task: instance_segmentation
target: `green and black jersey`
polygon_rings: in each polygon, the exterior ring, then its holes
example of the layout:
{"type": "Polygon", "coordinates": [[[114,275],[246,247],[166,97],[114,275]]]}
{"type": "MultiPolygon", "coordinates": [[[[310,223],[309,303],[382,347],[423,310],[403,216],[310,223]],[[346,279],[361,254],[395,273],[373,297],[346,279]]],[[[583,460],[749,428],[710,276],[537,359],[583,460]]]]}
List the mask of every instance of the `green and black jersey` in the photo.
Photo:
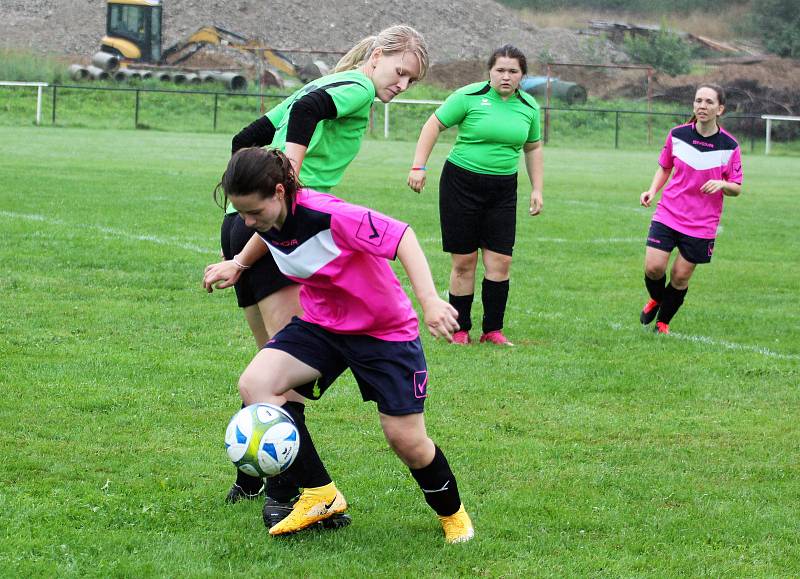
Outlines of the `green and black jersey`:
{"type": "Polygon", "coordinates": [[[277,129],[271,146],[285,150],[287,131],[293,104],[308,93],[318,90],[326,92],[331,98],[336,108],[336,118],[321,120],[315,128],[301,169],[300,180],[304,185],[317,190],[327,191],[339,183],[347,167],[357,155],[369,121],[369,112],[376,95],[373,82],[359,70],[350,70],[321,77],[304,86],[271,110],[266,115],[277,129]]]}
{"type": "Polygon", "coordinates": [[[458,126],[458,134],[456,142],[448,157],[449,161],[462,168],[477,173],[493,175],[510,175],[517,172],[520,151],[525,143],[541,140],[539,106],[533,97],[522,91],[517,91],[505,100],[486,81],[465,86],[453,92],[435,112],[436,117],[446,127],[458,126]]]}

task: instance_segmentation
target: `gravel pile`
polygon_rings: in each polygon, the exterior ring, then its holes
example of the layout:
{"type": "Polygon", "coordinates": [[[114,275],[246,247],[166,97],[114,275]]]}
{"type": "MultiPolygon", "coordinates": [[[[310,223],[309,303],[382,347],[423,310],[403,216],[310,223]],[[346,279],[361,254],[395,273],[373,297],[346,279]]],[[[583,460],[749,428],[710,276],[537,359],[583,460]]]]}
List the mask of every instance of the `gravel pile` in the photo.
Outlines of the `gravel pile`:
{"type": "MultiPolygon", "coordinates": [[[[541,29],[521,21],[515,12],[491,0],[407,0],[403,2],[366,0],[295,0],[291,2],[266,2],[262,0],[164,0],[164,47],[185,38],[201,26],[213,24],[278,48],[305,48],[345,51],[361,38],[395,23],[410,23],[424,34],[430,45],[432,63],[440,63],[478,59],[483,60],[494,47],[510,42],[525,51],[530,61],[546,58],[568,61],[599,62],[619,57],[607,43],[563,29],[541,29]]],[[[85,60],[97,50],[105,30],[106,0],[0,0],[0,20],[3,24],[2,46],[85,60]]]]}

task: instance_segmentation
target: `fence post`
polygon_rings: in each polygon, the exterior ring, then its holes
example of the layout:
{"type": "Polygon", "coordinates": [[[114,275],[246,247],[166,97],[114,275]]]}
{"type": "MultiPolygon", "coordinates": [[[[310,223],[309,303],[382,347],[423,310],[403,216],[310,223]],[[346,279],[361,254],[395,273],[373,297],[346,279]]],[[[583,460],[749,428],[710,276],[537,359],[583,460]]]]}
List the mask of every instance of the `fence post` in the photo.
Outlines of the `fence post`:
{"type": "Polygon", "coordinates": [[[751,116],[750,119],[750,152],[753,153],[755,146],[755,117],[751,116]]]}
{"type": "Polygon", "coordinates": [[[615,149],[618,149],[619,138],[619,125],[620,115],[619,111],[616,111],[615,116],[615,149]]]}
{"type": "Polygon", "coordinates": [[[140,98],[140,91],[138,88],[135,93],[135,129],[138,129],[139,125],[139,120],[140,98]]]}
{"type": "Polygon", "coordinates": [[[217,127],[217,122],[218,100],[218,93],[215,93],[214,96],[213,122],[213,131],[216,131],[217,127]]]}
{"type": "Polygon", "coordinates": [[[384,105],[384,138],[387,139],[389,138],[389,104],[387,101],[384,105]]]}
{"type": "Polygon", "coordinates": [[[771,148],[771,119],[767,117],[766,122],[766,132],[765,151],[765,155],[769,155],[771,148]]]}
{"type": "Polygon", "coordinates": [[[55,125],[56,121],[56,98],[57,86],[53,84],[52,106],[52,124],[55,125]]]}

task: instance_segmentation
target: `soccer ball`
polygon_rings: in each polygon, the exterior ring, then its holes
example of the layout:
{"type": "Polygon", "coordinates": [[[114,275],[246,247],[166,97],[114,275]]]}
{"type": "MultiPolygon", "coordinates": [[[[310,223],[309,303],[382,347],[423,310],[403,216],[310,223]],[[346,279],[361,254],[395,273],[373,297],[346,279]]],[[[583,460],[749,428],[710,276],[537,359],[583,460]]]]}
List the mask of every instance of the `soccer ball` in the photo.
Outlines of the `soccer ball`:
{"type": "Polygon", "coordinates": [[[227,454],[236,467],[246,474],[256,477],[270,477],[281,473],[290,467],[297,455],[300,443],[298,430],[290,415],[277,406],[266,403],[258,403],[247,406],[235,414],[229,423],[225,435],[225,446],[227,454]]]}

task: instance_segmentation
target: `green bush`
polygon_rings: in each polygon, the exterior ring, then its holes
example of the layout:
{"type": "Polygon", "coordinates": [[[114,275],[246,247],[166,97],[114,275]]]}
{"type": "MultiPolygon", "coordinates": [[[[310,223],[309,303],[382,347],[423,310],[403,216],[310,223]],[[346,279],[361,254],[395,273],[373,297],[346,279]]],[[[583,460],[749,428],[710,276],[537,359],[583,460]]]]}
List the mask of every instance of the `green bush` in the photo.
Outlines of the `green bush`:
{"type": "Polygon", "coordinates": [[[624,44],[626,51],[634,61],[644,64],[648,64],[659,70],[672,76],[688,73],[691,68],[692,49],[681,37],[662,26],[661,30],[647,37],[635,36],[627,37],[624,44]]]}
{"type": "Polygon", "coordinates": [[[780,56],[792,58],[800,58],[800,12],[797,6],[797,0],[763,0],[759,3],[754,3],[751,10],[751,18],[757,33],[764,43],[767,50],[780,56]]]}
{"type": "Polygon", "coordinates": [[[0,80],[9,81],[61,83],[67,78],[67,71],[65,66],[51,58],[36,56],[30,53],[16,51],[0,48],[0,80]]]}

